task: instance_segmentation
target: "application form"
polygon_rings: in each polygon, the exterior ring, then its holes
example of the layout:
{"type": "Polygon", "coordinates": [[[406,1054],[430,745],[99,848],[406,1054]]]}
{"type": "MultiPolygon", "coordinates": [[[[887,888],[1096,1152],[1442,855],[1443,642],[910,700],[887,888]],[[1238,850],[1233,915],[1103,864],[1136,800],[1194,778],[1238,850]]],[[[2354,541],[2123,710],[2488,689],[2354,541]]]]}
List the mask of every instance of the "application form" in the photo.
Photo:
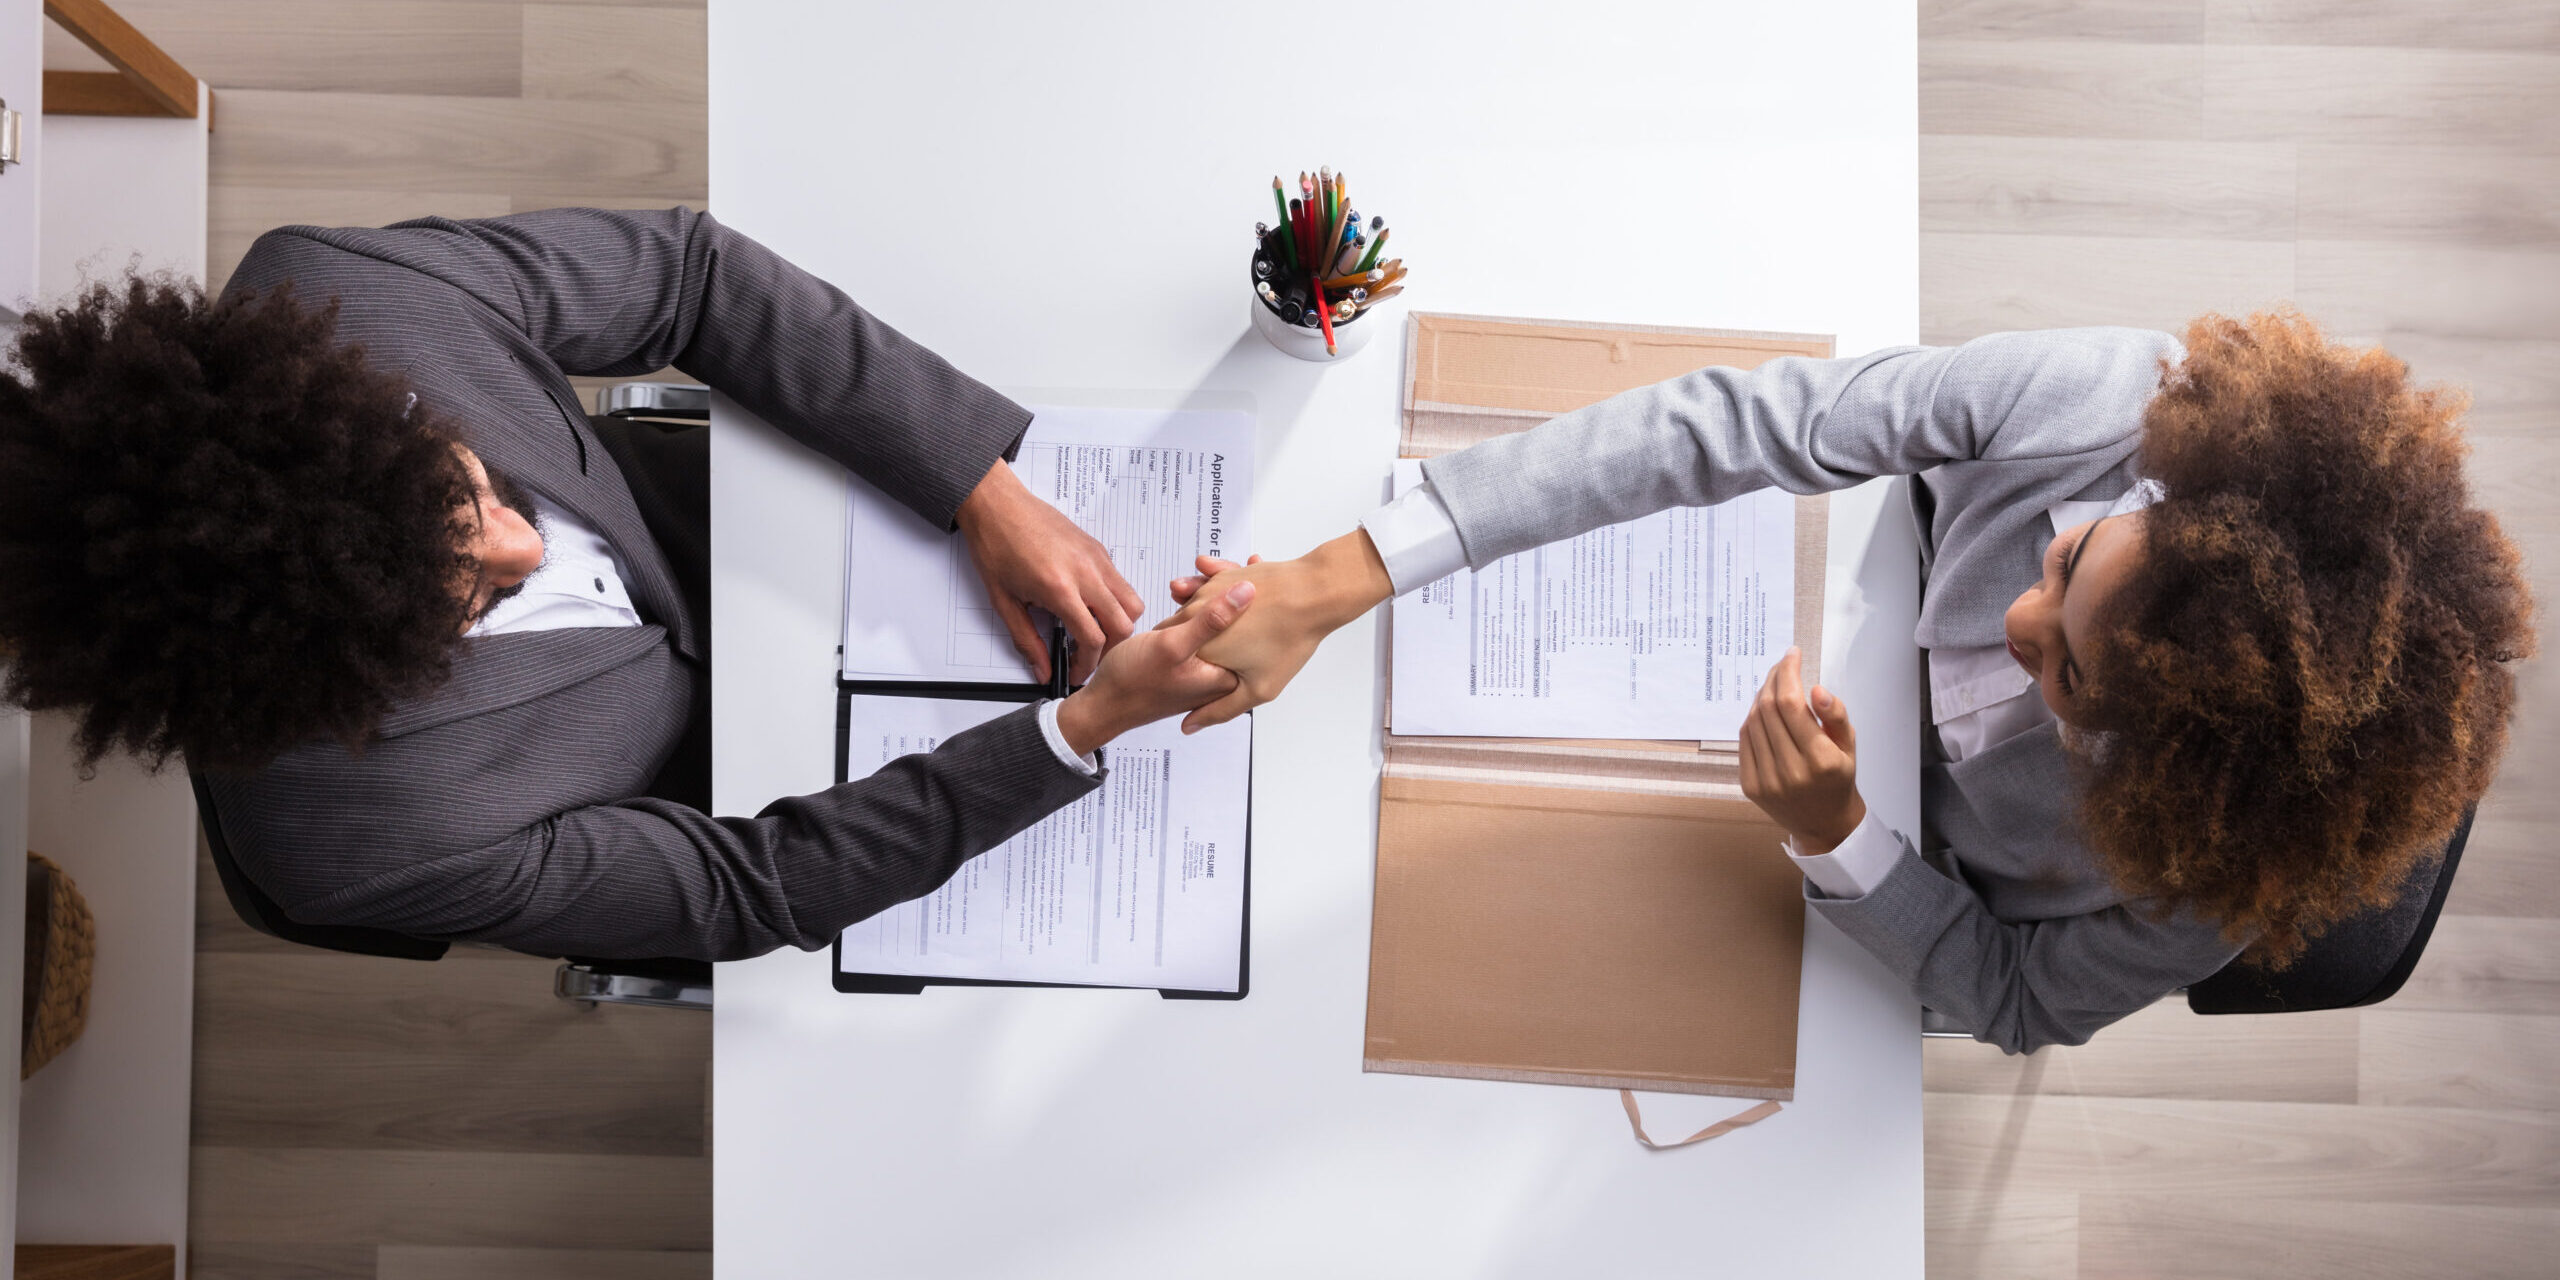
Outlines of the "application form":
{"type": "MultiPolygon", "coordinates": [[[[1241,557],[1250,547],[1249,511],[1255,441],[1252,415],[1234,411],[1037,407],[1013,468],[1030,491],[1048,501],[1107,547],[1114,564],[1146,603],[1136,629],[1145,630],[1175,610],[1163,584],[1192,571],[1197,554],[1241,557]]],[[[859,478],[849,481],[842,671],[845,676],[1001,682],[1046,679],[1022,660],[992,606],[962,538],[930,525],[859,478]]]]}
{"type": "MultiPolygon", "coordinates": [[[[843,933],[840,968],[849,972],[1235,992],[1239,987],[1244,922],[1251,721],[1240,719],[1185,737],[1171,719],[1125,735],[1102,750],[1107,776],[1098,790],[967,863],[942,888],[850,927],[843,933]]],[[[850,705],[851,775],[864,777],[901,755],[932,750],[952,735],[1016,708],[1011,703],[856,695],[850,705]]]]}
{"type": "MultiPolygon", "coordinates": [[[[1397,598],[1393,605],[1391,731],[1397,735],[1734,740],[1767,669],[1783,655],[1794,634],[1795,498],[1767,489],[1714,507],[1671,509],[1510,556],[1481,571],[1465,570],[1397,598]]],[[[1399,494],[1422,481],[1419,461],[1400,458],[1395,467],[1399,494]]]]}

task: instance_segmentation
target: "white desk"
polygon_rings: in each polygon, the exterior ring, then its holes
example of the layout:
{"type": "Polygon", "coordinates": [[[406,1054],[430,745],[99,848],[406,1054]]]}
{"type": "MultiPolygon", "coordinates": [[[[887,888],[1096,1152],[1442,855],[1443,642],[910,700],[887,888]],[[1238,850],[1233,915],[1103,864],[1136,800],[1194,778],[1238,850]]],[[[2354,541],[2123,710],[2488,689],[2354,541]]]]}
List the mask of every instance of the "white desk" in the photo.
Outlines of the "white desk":
{"type": "MultiPolygon", "coordinates": [[[[1047,387],[1251,396],[1259,412],[1258,543],[1288,555],[1349,527],[1384,494],[1397,431],[1398,339],[1330,368],[1283,358],[1246,329],[1245,258],[1274,173],[1324,163],[1348,170],[1357,207],[1389,217],[1417,305],[1445,311],[1837,333],[1844,353],[1913,340],[1916,320],[1915,30],[1908,5],[1362,6],[1324,10],[1334,33],[1392,54],[1333,60],[1354,104],[1324,111],[1284,106],[1266,6],[833,5],[810,0],[712,0],[712,207],[972,372],[1027,399],[1047,387]],[[1559,244],[1596,266],[1513,273],[1510,263],[1556,260],[1559,244]]],[[[1787,1275],[1916,1276],[1922,1271],[1919,1039],[1910,995],[1818,917],[1807,928],[1798,1100],[1777,1118],[1701,1147],[1657,1156],[1632,1144],[1612,1093],[1360,1072],[1380,715],[1381,632],[1367,621],[1336,636],[1257,725],[1252,996],[1236,1004],[1163,1002],[1150,993],[945,988],[917,998],[834,995],[822,952],[723,966],[715,1025],[717,1270],[720,1276],[1787,1275]]],[[[716,798],[732,813],[830,782],[831,678],[840,595],[841,473],[739,412],[714,419],[716,798]]],[[[1860,716],[1865,795],[1892,822],[1916,820],[1915,560],[1898,492],[1872,486],[1835,501],[1825,667],[1860,716]]],[[[1661,1095],[1647,1100],[1655,1131],[1684,1132],[1741,1104],[1661,1095]]]]}

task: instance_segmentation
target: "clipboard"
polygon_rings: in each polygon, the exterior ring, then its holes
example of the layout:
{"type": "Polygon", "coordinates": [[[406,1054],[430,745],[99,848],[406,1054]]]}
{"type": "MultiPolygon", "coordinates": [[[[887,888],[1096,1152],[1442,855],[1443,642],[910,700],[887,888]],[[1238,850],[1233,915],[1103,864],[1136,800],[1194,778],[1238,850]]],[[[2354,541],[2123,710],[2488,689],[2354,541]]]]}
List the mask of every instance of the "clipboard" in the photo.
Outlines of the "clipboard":
{"type": "MultiPolygon", "coordinates": [[[[1050,630],[1051,675],[1047,682],[992,683],[836,677],[835,783],[849,782],[853,698],[857,695],[1029,703],[1064,698],[1071,693],[1067,636],[1062,625],[1053,624],[1050,630]]],[[[1117,984],[1041,982],[1020,980],[849,972],[845,969],[841,932],[830,947],[832,984],[837,993],[919,995],[928,987],[1028,987],[1084,989],[1148,989],[1117,984]]],[[[1247,821],[1244,852],[1236,991],[1152,988],[1166,1000],[1238,1001],[1249,995],[1252,863],[1251,826],[1247,821]]],[[[1247,811],[1251,805],[1249,767],[1247,811]]]]}

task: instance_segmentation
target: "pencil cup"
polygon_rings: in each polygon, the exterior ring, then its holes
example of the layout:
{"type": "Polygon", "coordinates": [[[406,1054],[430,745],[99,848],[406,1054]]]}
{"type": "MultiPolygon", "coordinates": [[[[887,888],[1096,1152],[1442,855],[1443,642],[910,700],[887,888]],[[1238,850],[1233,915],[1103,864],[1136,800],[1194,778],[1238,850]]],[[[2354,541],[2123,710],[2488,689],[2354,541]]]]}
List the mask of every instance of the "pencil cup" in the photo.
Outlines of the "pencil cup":
{"type": "Polygon", "coordinates": [[[1280,351],[1301,359],[1316,362],[1331,362],[1349,358],[1366,346],[1376,326],[1371,316],[1364,312],[1350,321],[1337,323],[1334,328],[1335,351],[1328,355],[1324,333],[1319,328],[1292,324],[1281,319],[1258,296],[1249,294],[1247,299],[1254,329],[1280,351]]]}

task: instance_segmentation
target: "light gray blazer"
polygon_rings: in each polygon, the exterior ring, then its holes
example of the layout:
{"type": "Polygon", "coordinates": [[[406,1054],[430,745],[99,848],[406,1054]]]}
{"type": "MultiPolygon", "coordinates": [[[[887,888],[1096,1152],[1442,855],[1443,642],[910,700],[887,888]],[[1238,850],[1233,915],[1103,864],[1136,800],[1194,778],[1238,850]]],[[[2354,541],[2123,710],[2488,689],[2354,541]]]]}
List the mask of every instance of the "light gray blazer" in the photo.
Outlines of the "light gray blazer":
{"type": "MultiPolygon", "coordinates": [[[[651,539],[626,481],[588,423],[567,375],[630,375],[673,365],[713,386],[943,527],[993,462],[1015,450],[1031,415],[878,321],[838,291],[707,216],[681,209],[634,213],[564,209],[479,221],[427,219],[382,229],[289,227],[262,235],[231,279],[232,294],[293,282],[306,302],[338,302],[338,337],[362,344],[374,365],[398,370],[477,453],[600,532],[622,558],[644,626],[505,634],[461,642],[447,684],[394,710],[362,753],[316,741],[247,776],[208,776],[223,830],[244,871],[294,918],[583,956],[741,958],[784,946],[821,947],[850,923],[938,887],[963,863],[1098,785],[1056,759],[1027,707],[845,786],[776,801],[754,817],[718,817],[643,795],[686,729],[704,653],[665,555],[651,539]]],[[[834,662],[810,654],[810,696],[828,697],[834,662]]]]}
{"type": "MultiPolygon", "coordinates": [[[[2005,608],[2034,581],[2054,530],[2045,510],[2059,500],[2118,498],[2136,481],[2142,412],[2182,347],[2165,332],[2100,328],[1991,335],[1954,348],[1900,347],[1839,360],[1777,359],[1749,372],[1714,367],[1629,392],[1535,428],[1425,462],[1424,472],[1452,515],[1471,565],[1672,506],[1713,504],[1767,486],[1805,494],[1844,488],[1877,476],[1912,475],[1927,577],[1915,640],[1923,648],[2000,643],[2005,608]]],[[[2075,798],[2058,732],[2050,725],[1954,764],[1924,763],[1920,841],[1904,832],[1905,858],[1872,893],[1835,900],[1806,885],[1813,906],[1910,983],[1921,1000],[2011,1052],[2085,1041],[2095,1030],[2217,970],[2240,952],[2212,922],[2172,915],[2119,893],[2074,831],[2075,798]]]]}

